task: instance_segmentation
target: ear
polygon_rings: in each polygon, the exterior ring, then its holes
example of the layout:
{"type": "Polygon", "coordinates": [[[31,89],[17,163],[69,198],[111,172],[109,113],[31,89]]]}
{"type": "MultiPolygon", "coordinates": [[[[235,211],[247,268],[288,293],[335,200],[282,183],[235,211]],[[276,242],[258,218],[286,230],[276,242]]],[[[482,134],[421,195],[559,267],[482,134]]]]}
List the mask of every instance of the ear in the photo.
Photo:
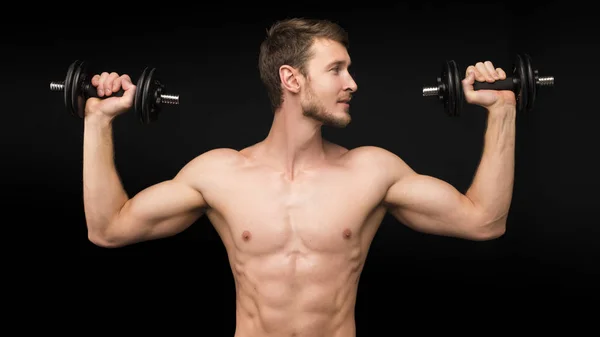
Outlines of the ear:
{"type": "Polygon", "coordinates": [[[279,74],[282,85],[285,89],[294,93],[298,93],[300,90],[299,72],[293,67],[286,65],[284,65],[279,68],[279,74]]]}

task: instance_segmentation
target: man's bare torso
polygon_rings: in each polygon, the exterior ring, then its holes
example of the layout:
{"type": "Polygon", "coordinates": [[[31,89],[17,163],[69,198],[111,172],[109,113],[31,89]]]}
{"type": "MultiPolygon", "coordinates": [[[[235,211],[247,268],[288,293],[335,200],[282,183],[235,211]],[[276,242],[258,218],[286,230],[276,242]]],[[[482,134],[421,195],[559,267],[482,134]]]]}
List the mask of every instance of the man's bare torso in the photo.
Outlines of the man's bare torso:
{"type": "Polygon", "coordinates": [[[349,151],[327,142],[327,159],[325,164],[300,172],[291,180],[254,156],[255,147],[250,147],[239,152],[220,148],[210,177],[200,177],[195,183],[209,205],[206,213],[225,245],[235,280],[236,290],[236,337],[273,336],[355,336],[354,311],[358,282],[370,244],[385,213],[381,203],[389,185],[385,175],[376,170],[368,158],[368,150],[360,149],[349,151]]]}

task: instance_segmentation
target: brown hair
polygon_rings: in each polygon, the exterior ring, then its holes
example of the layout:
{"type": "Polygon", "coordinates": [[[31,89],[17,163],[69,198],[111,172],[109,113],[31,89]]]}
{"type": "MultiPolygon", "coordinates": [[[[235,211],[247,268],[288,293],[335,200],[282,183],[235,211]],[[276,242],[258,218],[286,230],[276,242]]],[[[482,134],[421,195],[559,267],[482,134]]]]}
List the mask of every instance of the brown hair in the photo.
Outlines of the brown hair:
{"type": "Polygon", "coordinates": [[[349,44],[348,35],[344,29],[337,24],[327,20],[296,18],[275,22],[267,31],[267,36],[260,46],[259,65],[260,77],[266,87],[273,111],[279,108],[283,100],[279,72],[279,68],[283,65],[289,65],[298,69],[302,74],[306,76],[306,64],[311,56],[310,49],[315,39],[324,38],[336,41],[348,48],[349,44]]]}

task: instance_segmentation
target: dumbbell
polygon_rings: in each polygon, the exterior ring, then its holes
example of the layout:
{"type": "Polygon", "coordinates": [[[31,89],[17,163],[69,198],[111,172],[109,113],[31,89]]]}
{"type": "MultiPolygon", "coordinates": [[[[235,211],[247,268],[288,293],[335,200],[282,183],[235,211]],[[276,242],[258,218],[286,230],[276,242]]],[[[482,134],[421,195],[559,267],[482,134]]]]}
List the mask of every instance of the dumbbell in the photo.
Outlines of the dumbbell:
{"type": "MultiPolygon", "coordinates": [[[[174,105],[179,104],[179,96],[175,95],[167,94],[165,86],[160,80],[156,78],[156,68],[146,67],[137,82],[134,103],[134,110],[141,124],[148,124],[156,120],[162,109],[162,104],[167,104],[174,105]]],[[[87,99],[91,97],[98,97],[96,89],[91,83],[91,78],[88,72],[88,63],[80,60],[76,60],[69,66],[64,81],[54,81],[50,83],[50,87],[51,91],[64,91],[64,103],[68,112],[75,117],[84,118],[84,109],[87,99]]],[[[120,97],[124,94],[122,89],[108,97],[120,97]]]]}
{"type": "MultiPolygon", "coordinates": [[[[533,110],[534,104],[538,94],[539,87],[554,85],[554,76],[539,76],[538,70],[533,68],[531,58],[527,53],[517,54],[513,65],[512,76],[508,76],[503,80],[498,80],[493,83],[479,82],[474,82],[474,90],[510,90],[514,92],[517,100],[517,112],[529,112],[533,110]]],[[[437,86],[431,86],[423,87],[423,97],[436,96],[443,102],[446,114],[450,116],[459,116],[462,110],[464,95],[457,64],[454,60],[450,60],[443,63],[440,77],[437,77],[437,86]]]]}

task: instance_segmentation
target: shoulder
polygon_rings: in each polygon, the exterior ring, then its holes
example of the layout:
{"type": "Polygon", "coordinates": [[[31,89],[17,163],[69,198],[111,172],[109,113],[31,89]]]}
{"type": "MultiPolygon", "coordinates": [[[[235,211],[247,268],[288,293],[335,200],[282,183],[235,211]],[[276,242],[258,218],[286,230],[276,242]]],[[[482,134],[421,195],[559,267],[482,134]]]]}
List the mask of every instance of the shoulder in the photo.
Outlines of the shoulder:
{"type": "Polygon", "coordinates": [[[331,158],[340,159],[343,161],[349,161],[359,163],[371,163],[374,161],[395,161],[402,160],[396,154],[386,149],[375,146],[362,146],[355,148],[349,149],[337,144],[326,141],[325,146],[326,150],[331,158]]]}
{"type": "Polygon", "coordinates": [[[344,156],[345,165],[361,172],[367,172],[373,177],[379,177],[387,181],[392,182],[396,181],[409,174],[414,173],[410,166],[398,155],[387,149],[375,146],[361,146],[348,151],[344,156]]]}
{"type": "Polygon", "coordinates": [[[208,164],[214,164],[218,165],[231,164],[239,162],[245,158],[240,151],[234,149],[228,148],[215,148],[200,154],[191,160],[187,165],[208,164]]]}
{"type": "Polygon", "coordinates": [[[185,175],[188,173],[195,173],[199,171],[222,171],[228,168],[233,168],[242,165],[245,161],[245,157],[237,150],[229,148],[216,148],[202,153],[191,159],[180,171],[179,175],[185,175]]]}
{"type": "Polygon", "coordinates": [[[387,149],[375,146],[361,146],[350,150],[344,155],[347,159],[358,164],[379,166],[383,165],[384,167],[395,166],[403,166],[407,164],[396,154],[387,149]]]}

